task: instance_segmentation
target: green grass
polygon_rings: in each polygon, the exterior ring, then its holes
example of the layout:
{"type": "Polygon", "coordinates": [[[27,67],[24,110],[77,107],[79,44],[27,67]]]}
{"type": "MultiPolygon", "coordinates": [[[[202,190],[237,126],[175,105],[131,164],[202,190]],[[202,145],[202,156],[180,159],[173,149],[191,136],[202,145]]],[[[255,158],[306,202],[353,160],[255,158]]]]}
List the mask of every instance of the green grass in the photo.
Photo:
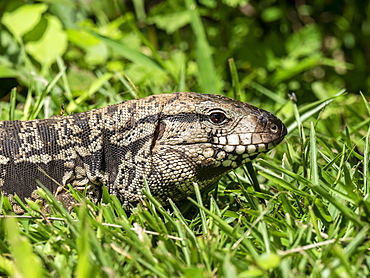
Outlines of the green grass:
{"type": "MultiPolygon", "coordinates": [[[[284,141],[271,152],[225,176],[213,191],[200,193],[195,185],[196,195],[182,203],[170,203],[164,208],[146,191],[147,199],[134,207],[124,210],[116,197],[104,191],[102,204],[95,204],[78,192],[71,190],[79,205],[67,212],[48,192],[40,190],[40,194],[50,205],[51,212],[41,212],[39,205],[30,201],[22,205],[27,213],[20,216],[14,215],[6,198],[2,198],[0,204],[0,271],[4,276],[21,277],[317,277],[370,277],[370,242],[369,122],[370,110],[366,97],[344,91],[345,80],[333,70],[340,67],[350,71],[355,66],[327,56],[321,48],[322,36],[319,25],[307,25],[292,33],[281,31],[282,45],[276,42],[273,17],[280,14],[270,6],[261,16],[274,32],[266,33],[266,41],[260,44],[258,19],[244,16],[229,0],[212,8],[214,1],[203,1],[199,9],[194,9],[195,0],[179,1],[164,1],[148,9],[143,1],[135,1],[133,7],[121,5],[119,1],[93,1],[88,5],[82,1],[78,7],[71,1],[37,3],[30,12],[37,18],[49,15],[39,22],[29,20],[27,26],[14,24],[11,29],[7,23],[28,15],[12,13],[24,3],[15,1],[2,7],[9,14],[1,16],[0,36],[5,39],[1,49],[0,66],[0,120],[45,118],[53,115],[75,113],[157,93],[180,91],[192,91],[220,93],[248,102],[275,113],[287,126],[289,133],[284,141]],[[45,58],[33,50],[47,46],[41,33],[50,28],[54,37],[49,42],[66,39],[68,48],[59,43],[45,58]],[[18,88],[7,87],[8,78],[12,78],[18,88]],[[55,22],[56,18],[63,24],[60,28],[55,22]]],[[[285,30],[283,19],[279,30],[285,30]]]]}
{"type": "MultiPolygon", "coordinates": [[[[103,203],[97,205],[90,202],[78,193],[73,192],[80,204],[69,214],[50,194],[40,193],[51,204],[52,214],[42,213],[35,204],[30,204],[25,215],[18,218],[8,213],[1,220],[1,238],[0,245],[2,256],[0,266],[5,275],[20,273],[27,277],[57,276],[102,277],[119,276],[142,277],[170,277],[185,276],[208,277],[212,276],[229,277],[367,277],[369,273],[369,222],[368,181],[363,175],[363,158],[354,152],[353,147],[355,143],[361,148],[367,134],[354,141],[345,130],[335,138],[328,138],[312,123],[299,134],[298,129],[292,130],[285,143],[278,147],[273,157],[266,155],[254,163],[262,189],[261,193],[254,191],[246,168],[239,169],[225,177],[219,184],[217,195],[210,194],[205,198],[198,194],[190,202],[194,205],[189,209],[188,204],[179,207],[171,201],[169,207],[164,208],[146,191],[147,200],[128,211],[124,211],[116,197],[104,194],[103,203]],[[30,263],[34,271],[31,276],[28,272],[30,263]],[[265,199],[265,205],[260,202],[265,199]]],[[[331,128],[333,119],[320,120],[320,126],[331,128]]],[[[4,202],[1,210],[8,211],[4,202]]],[[[365,110],[366,103],[359,103],[365,110]]]]}

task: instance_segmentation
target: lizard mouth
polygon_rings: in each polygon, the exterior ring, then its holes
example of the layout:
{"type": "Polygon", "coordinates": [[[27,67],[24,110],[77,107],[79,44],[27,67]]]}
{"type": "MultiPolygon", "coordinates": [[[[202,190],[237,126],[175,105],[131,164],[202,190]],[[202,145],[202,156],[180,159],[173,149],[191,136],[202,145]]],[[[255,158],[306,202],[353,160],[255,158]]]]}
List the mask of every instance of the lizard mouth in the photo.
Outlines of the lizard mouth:
{"type": "MultiPolygon", "coordinates": [[[[214,164],[217,167],[222,166],[228,168],[235,168],[249,161],[254,159],[260,154],[268,152],[280,143],[284,138],[287,133],[287,130],[284,124],[278,119],[276,117],[268,119],[261,131],[241,134],[231,134],[223,136],[213,136],[213,147],[219,151],[210,153],[204,153],[205,157],[211,157],[215,159],[214,164]]],[[[266,121],[266,119],[262,119],[262,121],[266,121]]]]}
{"type": "Polygon", "coordinates": [[[213,144],[217,145],[218,148],[223,150],[228,153],[232,153],[238,155],[252,154],[256,154],[266,152],[270,150],[280,143],[284,138],[287,133],[287,130],[285,126],[278,118],[274,117],[267,119],[263,117],[259,117],[257,120],[258,124],[256,130],[253,132],[249,132],[237,134],[219,135],[213,136],[212,140],[211,140],[213,144]]]}

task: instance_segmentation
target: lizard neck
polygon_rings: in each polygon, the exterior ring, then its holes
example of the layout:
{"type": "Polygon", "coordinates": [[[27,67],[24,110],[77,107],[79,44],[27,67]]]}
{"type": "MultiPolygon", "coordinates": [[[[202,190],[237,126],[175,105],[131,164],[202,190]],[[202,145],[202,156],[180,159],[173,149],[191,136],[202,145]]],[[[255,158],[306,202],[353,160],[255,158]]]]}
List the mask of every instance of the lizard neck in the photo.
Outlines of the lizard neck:
{"type": "Polygon", "coordinates": [[[104,127],[103,131],[104,145],[104,161],[103,163],[106,181],[104,182],[108,185],[110,193],[119,197],[120,201],[124,203],[128,200],[133,199],[139,199],[141,195],[141,190],[144,185],[144,179],[147,179],[153,166],[152,153],[153,142],[157,137],[156,129],[157,129],[163,105],[156,105],[148,99],[133,100],[120,104],[106,107],[103,114],[103,119],[104,127]]]}

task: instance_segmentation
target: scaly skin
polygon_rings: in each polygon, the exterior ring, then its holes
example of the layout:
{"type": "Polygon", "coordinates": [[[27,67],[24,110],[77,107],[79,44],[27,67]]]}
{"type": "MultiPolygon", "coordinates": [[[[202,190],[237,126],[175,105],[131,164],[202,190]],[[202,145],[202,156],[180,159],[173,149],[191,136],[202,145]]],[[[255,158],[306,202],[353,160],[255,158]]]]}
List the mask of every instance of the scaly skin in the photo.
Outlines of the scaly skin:
{"type": "Polygon", "coordinates": [[[99,197],[102,184],[106,184],[111,194],[116,195],[124,205],[142,198],[143,180],[147,180],[151,193],[164,203],[168,198],[177,201],[193,194],[193,182],[197,183],[201,189],[216,182],[223,175],[276,146],[286,136],[286,128],[280,120],[270,113],[245,103],[222,96],[182,92],[171,94],[155,95],[144,98],[68,116],[60,116],[49,119],[26,121],[0,121],[0,188],[6,195],[11,196],[15,193],[22,198],[33,197],[39,181],[57,195],[64,191],[68,183],[77,188],[89,185],[93,194],[99,197]]]}

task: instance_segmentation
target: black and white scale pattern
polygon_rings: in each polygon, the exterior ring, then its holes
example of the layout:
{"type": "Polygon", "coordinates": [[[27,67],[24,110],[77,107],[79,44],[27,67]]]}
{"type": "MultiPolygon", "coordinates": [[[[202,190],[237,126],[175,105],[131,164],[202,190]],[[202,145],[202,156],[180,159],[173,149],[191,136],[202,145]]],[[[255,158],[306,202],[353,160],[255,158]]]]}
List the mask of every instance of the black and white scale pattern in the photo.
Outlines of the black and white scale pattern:
{"type": "Polygon", "coordinates": [[[202,188],[214,183],[223,175],[276,146],[284,137],[287,132],[283,123],[270,113],[250,105],[223,96],[182,92],[170,94],[155,95],[144,98],[68,116],[60,116],[49,119],[26,121],[0,121],[0,190],[10,197],[15,193],[22,198],[33,197],[39,181],[57,195],[70,184],[77,188],[83,188],[87,185],[98,191],[103,184],[125,204],[139,200],[142,196],[141,192],[146,178],[153,195],[163,202],[170,198],[175,201],[180,200],[193,193],[193,183],[196,182],[202,188]]]}

